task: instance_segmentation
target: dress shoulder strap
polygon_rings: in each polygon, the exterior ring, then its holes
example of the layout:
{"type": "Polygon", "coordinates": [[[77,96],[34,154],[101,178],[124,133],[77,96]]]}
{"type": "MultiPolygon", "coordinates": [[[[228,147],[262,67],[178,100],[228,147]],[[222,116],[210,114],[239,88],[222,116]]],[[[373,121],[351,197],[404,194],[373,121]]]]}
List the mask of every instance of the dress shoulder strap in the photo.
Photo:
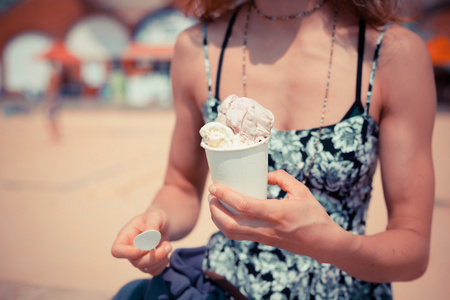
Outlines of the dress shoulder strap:
{"type": "MultiPolygon", "coordinates": [[[[219,91],[221,71],[224,55],[225,50],[227,46],[229,38],[231,35],[232,29],[238,13],[241,7],[240,5],[235,11],[232,16],[229,22],[225,35],[222,45],[219,60],[217,73],[215,93],[214,97],[219,100],[219,91]]],[[[205,67],[207,80],[208,92],[208,97],[211,98],[212,96],[212,84],[210,68],[210,62],[208,53],[207,32],[207,22],[205,22],[203,26],[203,43],[205,63],[205,67]]]]}
{"type": "Polygon", "coordinates": [[[343,120],[350,118],[357,115],[362,115],[364,112],[364,108],[362,104],[361,97],[361,91],[362,73],[364,56],[365,40],[365,35],[366,29],[365,22],[361,20],[359,23],[358,47],[357,69],[356,80],[356,90],[355,101],[342,119],[343,120]]]}
{"type": "Polygon", "coordinates": [[[372,96],[372,92],[374,80],[375,78],[375,74],[377,67],[380,49],[385,35],[386,31],[390,25],[390,23],[387,23],[382,29],[378,37],[375,49],[374,56],[371,69],[369,80],[369,85],[367,95],[366,103],[365,114],[368,114],[371,100],[372,96]]]}
{"type": "Polygon", "coordinates": [[[205,64],[204,62],[205,67],[208,92],[208,98],[212,98],[212,88],[211,90],[212,83],[210,71],[210,63],[208,51],[207,34],[207,22],[204,22],[203,27],[203,44],[204,56],[205,64]]]}
{"type": "MultiPolygon", "coordinates": [[[[358,49],[357,73],[356,77],[357,79],[356,86],[356,90],[355,101],[360,108],[362,108],[361,99],[361,91],[362,73],[364,57],[365,41],[366,26],[365,22],[361,20],[359,23],[358,49]]],[[[363,110],[361,109],[360,114],[363,110]]]]}

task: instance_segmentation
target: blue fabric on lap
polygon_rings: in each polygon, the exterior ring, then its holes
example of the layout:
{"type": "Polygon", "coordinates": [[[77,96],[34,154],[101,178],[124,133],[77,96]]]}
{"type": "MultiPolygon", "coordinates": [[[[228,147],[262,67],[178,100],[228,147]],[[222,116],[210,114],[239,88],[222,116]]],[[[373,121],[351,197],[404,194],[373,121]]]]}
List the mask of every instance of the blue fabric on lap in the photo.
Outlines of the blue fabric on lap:
{"type": "Polygon", "coordinates": [[[150,279],[142,279],[133,281],[122,287],[116,295],[111,299],[116,300],[165,300],[172,299],[187,300],[202,299],[206,300],[219,299],[226,299],[225,293],[211,282],[204,274],[202,268],[202,262],[205,256],[205,247],[187,249],[177,249],[172,255],[170,259],[170,266],[165,269],[163,273],[150,279]]]}

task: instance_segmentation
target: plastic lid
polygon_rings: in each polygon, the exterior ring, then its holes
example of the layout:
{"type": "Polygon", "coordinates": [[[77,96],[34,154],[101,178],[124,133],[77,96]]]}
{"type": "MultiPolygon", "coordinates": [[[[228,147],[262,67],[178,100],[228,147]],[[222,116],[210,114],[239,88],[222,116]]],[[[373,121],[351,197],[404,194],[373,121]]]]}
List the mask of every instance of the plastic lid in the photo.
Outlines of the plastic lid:
{"type": "Polygon", "coordinates": [[[159,243],[161,239],[161,234],[159,231],[155,230],[148,230],[141,233],[135,237],[133,242],[136,247],[142,250],[147,251],[154,249],[159,243]]]}

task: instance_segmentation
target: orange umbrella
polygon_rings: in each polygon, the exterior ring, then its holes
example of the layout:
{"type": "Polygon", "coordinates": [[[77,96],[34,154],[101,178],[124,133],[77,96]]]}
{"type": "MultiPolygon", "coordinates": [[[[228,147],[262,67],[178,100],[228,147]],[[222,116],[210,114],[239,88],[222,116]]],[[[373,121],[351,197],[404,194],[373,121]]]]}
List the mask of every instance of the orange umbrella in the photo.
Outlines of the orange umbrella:
{"type": "Polygon", "coordinates": [[[41,58],[51,61],[58,62],[64,65],[76,65],[80,64],[81,61],[67,49],[62,41],[56,41],[51,48],[40,55],[40,59],[41,58]]]}
{"type": "Polygon", "coordinates": [[[430,54],[433,65],[438,66],[446,66],[450,65],[450,40],[448,37],[442,36],[435,36],[435,37],[427,42],[427,47],[430,54]]]}
{"type": "Polygon", "coordinates": [[[171,59],[173,55],[173,46],[160,46],[162,45],[156,46],[146,45],[134,42],[130,44],[123,54],[122,57],[123,60],[160,60],[167,61],[171,59]]]}

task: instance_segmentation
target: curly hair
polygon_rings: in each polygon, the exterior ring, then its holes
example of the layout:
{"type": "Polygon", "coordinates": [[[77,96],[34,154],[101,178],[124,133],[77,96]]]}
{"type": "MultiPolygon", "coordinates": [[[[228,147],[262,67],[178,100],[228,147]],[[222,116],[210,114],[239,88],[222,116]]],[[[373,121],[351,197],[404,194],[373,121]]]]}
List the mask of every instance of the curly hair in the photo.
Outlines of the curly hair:
{"type": "MultiPolygon", "coordinates": [[[[399,0],[329,0],[336,5],[344,5],[350,8],[353,13],[366,22],[369,26],[376,27],[383,25],[389,22],[400,22],[410,20],[402,17],[399,0]]],[[[228,13],[236,7],[252,0],[176,0],[176,3],[185,14],[193,17],[201,21],[209,21],[228,13]]]]}

